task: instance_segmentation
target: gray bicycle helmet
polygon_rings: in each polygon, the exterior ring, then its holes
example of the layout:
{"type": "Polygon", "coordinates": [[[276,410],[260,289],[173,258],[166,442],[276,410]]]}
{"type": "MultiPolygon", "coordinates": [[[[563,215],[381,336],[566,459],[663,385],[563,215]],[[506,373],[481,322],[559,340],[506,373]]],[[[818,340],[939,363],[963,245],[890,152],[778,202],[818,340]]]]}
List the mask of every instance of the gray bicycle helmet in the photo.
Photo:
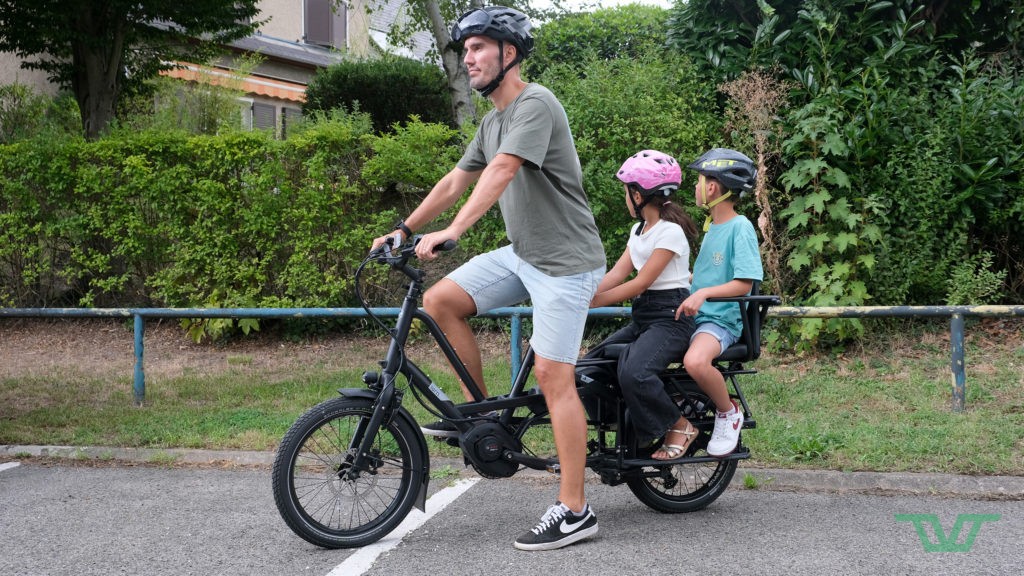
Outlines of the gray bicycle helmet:
{"type": "Polygon", "coordinates": [[[486,36],[499,42],[499,61],[500,63],[505,41],[511,43],[516,49],[516,57],[508,66],[501,68],[497,76],[486,86],[479,90],[482,96],[486,97],[497,88],[508,71],[528,56],[534,45],[531,22],[525,14],[517,10],[502,6],[488,6],[483,8],[473,9],[463,14],[452,27],[451,36],[453,42],[460,43],[471,36],[486,36]]]}
{"type": "Polygon", "coordinates": [[[745,155],[734,150],[723,148],[713,148],[686,167],[721,182],[727,189],[744,193],[752,191],[756,182],[757,170],[752,160],[745,155]]]}
{"type": "Polygon", "coordinates": [[[483,35],[499,41],[506,41],[511,43],[517,48],[517,60],[525,59],[533,49],[534,39],[531,32],[532,25],[528,17],[523,13],[515,9],[502,6],[488,6],[483,8],[473,9],[463,14],[452,27],[451,37],[454,42],[461,42],[470,36],[483,35]]]}

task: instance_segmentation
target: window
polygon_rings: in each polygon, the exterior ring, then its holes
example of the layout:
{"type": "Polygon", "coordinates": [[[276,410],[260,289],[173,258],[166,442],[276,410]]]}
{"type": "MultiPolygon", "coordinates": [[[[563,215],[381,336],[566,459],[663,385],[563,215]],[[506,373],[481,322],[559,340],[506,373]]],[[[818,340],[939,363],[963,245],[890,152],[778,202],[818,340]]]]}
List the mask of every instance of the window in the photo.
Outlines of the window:
{"type": "Polygon", "coordinates": [[[304,39],[306,43],[335,48],[345,48],[347,41],[347,8],[344,2],[340,2],[332,9],[333,0],[304,0],[304,39]]]}
{"type": "Polygon", "coordinates": [[[252,102],[252,122],[251,127],[253,130],[264,129],[268,129],[276,131],[276,109],[274,105],[256,102],[252,102]]]}
{"type": "Polygon", "coordinates": [[[281,139],[287,138],[289,129],[295,125],[302,117],[301,110],[294,108],[288,108],[286,107],[282,109],[281,139]]]}

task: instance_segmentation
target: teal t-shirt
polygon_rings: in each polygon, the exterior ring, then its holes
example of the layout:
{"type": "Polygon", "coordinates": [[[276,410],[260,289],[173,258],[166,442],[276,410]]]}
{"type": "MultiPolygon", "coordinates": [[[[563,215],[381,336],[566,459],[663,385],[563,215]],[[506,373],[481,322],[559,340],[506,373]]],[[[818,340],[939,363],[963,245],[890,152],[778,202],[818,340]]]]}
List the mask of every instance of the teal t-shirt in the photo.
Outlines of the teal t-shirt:
{"type": "MultiPolygon", "coordinates": [[[[711,225],[702,242],[698,255],[694,264],[692,290],[724,284],[735,279],[754,280],[759,281],[763,280],[763,271],[755,229],[749,220],[740,214],[724,223],[711,225]]],[[[738,304],[734,302],[705,302],[699,310],[695,320],[696,324],[714,322],[726,328],[738,338],[743,330],[738,304]]]]}

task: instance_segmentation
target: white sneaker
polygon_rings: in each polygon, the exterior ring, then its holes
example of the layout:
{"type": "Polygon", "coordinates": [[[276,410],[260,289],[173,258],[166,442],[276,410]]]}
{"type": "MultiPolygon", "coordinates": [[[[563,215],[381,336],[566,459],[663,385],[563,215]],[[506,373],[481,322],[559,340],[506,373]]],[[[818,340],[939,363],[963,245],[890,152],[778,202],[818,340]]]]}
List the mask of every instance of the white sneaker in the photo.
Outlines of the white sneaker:
{"type": "Polygon", "coordinates": [[[744,419],[742,412],[733,400],[735,412],[731,414],[725,414],[718,412],[716,416],[714,429],[710,440],[707,446],[707,451],[709,455],[717,457],[728,455],[734,451],[738,444],[740,433],[744,419]]]}

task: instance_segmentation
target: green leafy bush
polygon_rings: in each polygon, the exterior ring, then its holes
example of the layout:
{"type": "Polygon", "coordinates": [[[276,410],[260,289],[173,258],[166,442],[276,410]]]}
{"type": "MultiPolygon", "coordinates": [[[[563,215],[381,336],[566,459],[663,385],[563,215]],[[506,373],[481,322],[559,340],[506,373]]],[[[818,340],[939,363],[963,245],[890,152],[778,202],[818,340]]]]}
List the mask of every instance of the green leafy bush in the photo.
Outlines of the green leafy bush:
{"type": "Polygon", "coordinates": [[[450,96],[445,75],[437,66],[401,57],[388,56],[377,60],[345,61],[319,71],[310,82],[306,90],[307,101],[304,107],[304,114],[341,107],[350,110],[357,110],[370,114],[376,132],[385,132],[394,125],[405,122],[414,114],[424,122],[454,125],[450,104],[450,96]]]}
{"type": "MultiPolygon", "coordinates": [[[[919,2],[861,0],[735,3],[722,0],[693,0],[675,5],[668,26],[668,44],[675,50],[693,58],[704,76],[715,81],[737,77],[749,70],[776,67],[794,85],[789,98],[792,107],[780,113],[786,139],[776,185],[792,198],[775,211],[778,226],[789,231],[778,243],[791,267],[782,291],[794,304],[937,304],[945,299],[946,281],[955,265],[986,248],[993,253],[992,269],[1008,271],[1003,298],[1022,301],[1024,246],[1018,240],[1024,233],[1024,204],[1020,177],[1024,148],[1020,109],[1024,105],[1018,33],[1020,18],[1005,16],[1008,2],[974,3],[960,11],[927,12],[919,2]]],[[[861,330],[854,321],[805,321],[798,334],[807,341],[829,342],[855,336],[861,330]]]]}
{"type": "Polygon", "coordinates": [[[370,121],[364,114],[331,118],[282,143],[258,132],[194,137],[172,132],[144,132],[94,142],[72,141],[61,143],[30,141],[0,148],[0,287],[19,306],[62,305],[269,306],[336,306],[351,303],[351,274],[374,236],[391,223],[395,214],[378,211],[378,197],[361,185],[359,169],[369,151],[370,121]]]}
{"type": "Polygon", "coordinates": [[[81,124],[77,104],[71,96],[64,94],[54,98],[37,93],[31,86],[16,83],[0,86],[0,144],[9,143],[46,134],[54,138],[76,137],[81,132],[81,124]]]}
{"type": "Polygon", "coordinates": [[[951,305],[981,305],[993,303],[999,299],[1007,274],[1007,270],[995,271],[991,270],[993,259],[992,253],[986,251],[970,257],[953,266],[952,272],[946,284],[947,289],[946,304],[951,305]]]}
{"type": "Polygon", "coordinates": [[[545,23],[537,29],[535,37],[535,50],[522,66],[527,78],[538,78],[553,65],[560,64],[576,67],[577,72],[581,72],[586,62],[593,59],[605,60],[637,58],[662,51],[664,46],[665,28],[668,12],[661,8],[637,4],[633,4],[583,13],[570,14],[545,23]]]}

